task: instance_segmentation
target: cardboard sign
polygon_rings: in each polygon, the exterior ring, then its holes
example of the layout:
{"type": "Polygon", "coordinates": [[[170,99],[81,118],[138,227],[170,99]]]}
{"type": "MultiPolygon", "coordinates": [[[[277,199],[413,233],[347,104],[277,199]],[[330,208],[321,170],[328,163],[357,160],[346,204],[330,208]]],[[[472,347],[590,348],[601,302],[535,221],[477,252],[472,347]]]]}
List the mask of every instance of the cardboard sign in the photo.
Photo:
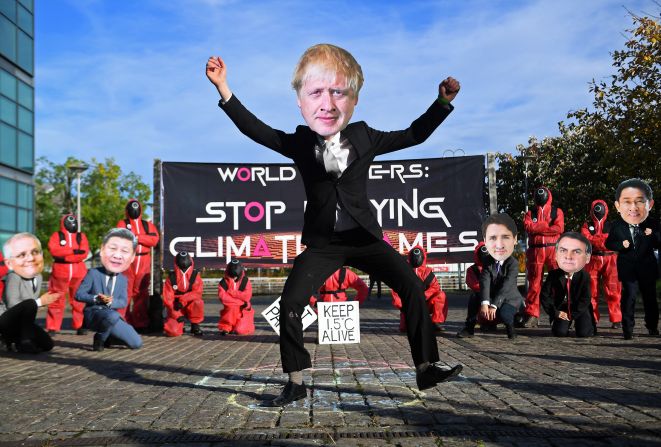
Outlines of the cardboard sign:
{"type": "Polygon", "coordinates": [[[360,329],[359,306],[357,301],[348,301],[344,302],[317,302],[319,324],[318,325],[318,335],[320,344],[339,344],[360,343],[360,329]]]}
{"type": "MultiPolygon", "coordinates": [[[[278,297],[278,299],[263,311],[262,315],[278,335],[280,334],[279,329],[280,321],[279,323],[280,307],[280,303],[281,297],[278,297]]],[[[317,315],[311,307],[308,304],[304,309],[302,317],[303,330],[304,330],[317,320],[317,315]]]]}

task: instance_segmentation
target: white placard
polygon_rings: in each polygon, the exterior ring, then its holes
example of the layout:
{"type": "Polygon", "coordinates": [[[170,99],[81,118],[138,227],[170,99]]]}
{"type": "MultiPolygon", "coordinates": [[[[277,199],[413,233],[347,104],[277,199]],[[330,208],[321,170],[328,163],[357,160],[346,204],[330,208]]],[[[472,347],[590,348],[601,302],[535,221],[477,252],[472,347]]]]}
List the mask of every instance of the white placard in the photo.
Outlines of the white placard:
{"type": "Polygon", "coordinates": [[[317,302],[319,324],[318,322],[318,335],[320,344],[339,344],[360,343],[360,329],[359,306],[357,301],[348,301],[344,302],[317,302]]]}
{"type": "MultiPolygon", "coordinates": [[[[279,329],[280,301],[281,297],[277,297],[279,298],[262,312],[262,315],[278,335],[280,334],[279,329]]],[[[303,330],[304,330],[317,320],[317,316],[313,309],[308,305],[305,306],[302,318],[303,330]]]]}

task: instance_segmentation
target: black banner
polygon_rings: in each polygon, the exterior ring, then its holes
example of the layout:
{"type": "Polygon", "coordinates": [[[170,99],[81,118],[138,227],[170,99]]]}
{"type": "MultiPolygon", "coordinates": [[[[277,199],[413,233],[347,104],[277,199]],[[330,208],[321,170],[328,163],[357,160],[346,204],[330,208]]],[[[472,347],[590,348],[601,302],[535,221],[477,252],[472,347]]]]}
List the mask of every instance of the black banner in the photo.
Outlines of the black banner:
{"type": "MultiPolygon", "coordinates": [[[[176,252],[184,250],[189,251],[195,259],[196,267],[220,269],[234,256],[251,267],[279,267],[291,264],[295,256],[305,248],[300,241],[305,199],[303,185],[294,164],[228,164],[163,162],[162,166],[164,267],[171,268],[176,252]]],[[[384,231],[384,239],[404,255],[414,245],[420,245],[427,251],[430,264],[473,262],[472,252],[480,237],[480,226],[483,219],[484,156],[470,156],[432,159],[374,162],[370,169],[367,188],[374,212],[384,231]]]]}

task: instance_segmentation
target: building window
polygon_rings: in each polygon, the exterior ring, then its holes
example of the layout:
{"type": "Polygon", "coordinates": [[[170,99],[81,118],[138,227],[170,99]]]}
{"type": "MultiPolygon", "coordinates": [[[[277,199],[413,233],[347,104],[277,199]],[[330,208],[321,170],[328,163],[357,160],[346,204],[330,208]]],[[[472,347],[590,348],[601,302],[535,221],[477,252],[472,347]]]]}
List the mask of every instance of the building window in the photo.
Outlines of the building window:
{"type": "MultiPolygon", "coordinates": [[[[0,14],[0,53],[6,56],[9,60],[14,61],[16,60],[16,26],[4,16],[0,14]]],[[[0,2],[1,4],[6,2],[0,2]]]]}
{"type": "Polygon", "coordinates": [[[34,110],[34,91],[32,87],[20,81],[18,83],[18,103],[22,106],[30,110],[34,110]]]}
{"type": "Polygon", "coordinates": [[[31,74],[33,73],[34,43],[33,39],[22,31],[17,31],[18,43],[18,56],[16,60],[17,64],[26,71],[31,74]]]}
{"type": "Polygon", "coordinates": [[[17,98],[17,82],[16,78],[4,70],[0,70],[0,94],[4,95],[10,99],[15,101],[17,98]]]}
{"type": "Polygon", "coordinates": [[[17,158],[16,154],[17,150],[17,133],[16,129],[3,123],[0,123],[0,162],[12,166],[16,166],[17,162],[17,158]]]}
{"type": "Polygon", "coordinates": [[[23,30],[30,36],[33,36],[33,27],[34,22],[32,13],[23,7],[18,7],[17,22],[18,26],[23,30]]]}

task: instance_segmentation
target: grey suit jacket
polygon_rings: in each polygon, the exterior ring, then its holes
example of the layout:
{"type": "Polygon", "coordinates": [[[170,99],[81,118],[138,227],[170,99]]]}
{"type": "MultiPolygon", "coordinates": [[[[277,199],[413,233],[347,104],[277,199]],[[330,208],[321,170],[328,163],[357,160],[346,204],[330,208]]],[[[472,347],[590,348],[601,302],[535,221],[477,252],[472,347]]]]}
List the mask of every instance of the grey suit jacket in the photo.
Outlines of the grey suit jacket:
{"type": "Polygon", "coordinates": [[[42,276],[38,275],[36,278],[36,292],[34,289],[32,279],[25,279],[11,270],[5,277],[5,286],[2,303],[0,303],[0,315],[10,308],[27,299],[39,299],[41,292],[42,280],[42,276]]]}

